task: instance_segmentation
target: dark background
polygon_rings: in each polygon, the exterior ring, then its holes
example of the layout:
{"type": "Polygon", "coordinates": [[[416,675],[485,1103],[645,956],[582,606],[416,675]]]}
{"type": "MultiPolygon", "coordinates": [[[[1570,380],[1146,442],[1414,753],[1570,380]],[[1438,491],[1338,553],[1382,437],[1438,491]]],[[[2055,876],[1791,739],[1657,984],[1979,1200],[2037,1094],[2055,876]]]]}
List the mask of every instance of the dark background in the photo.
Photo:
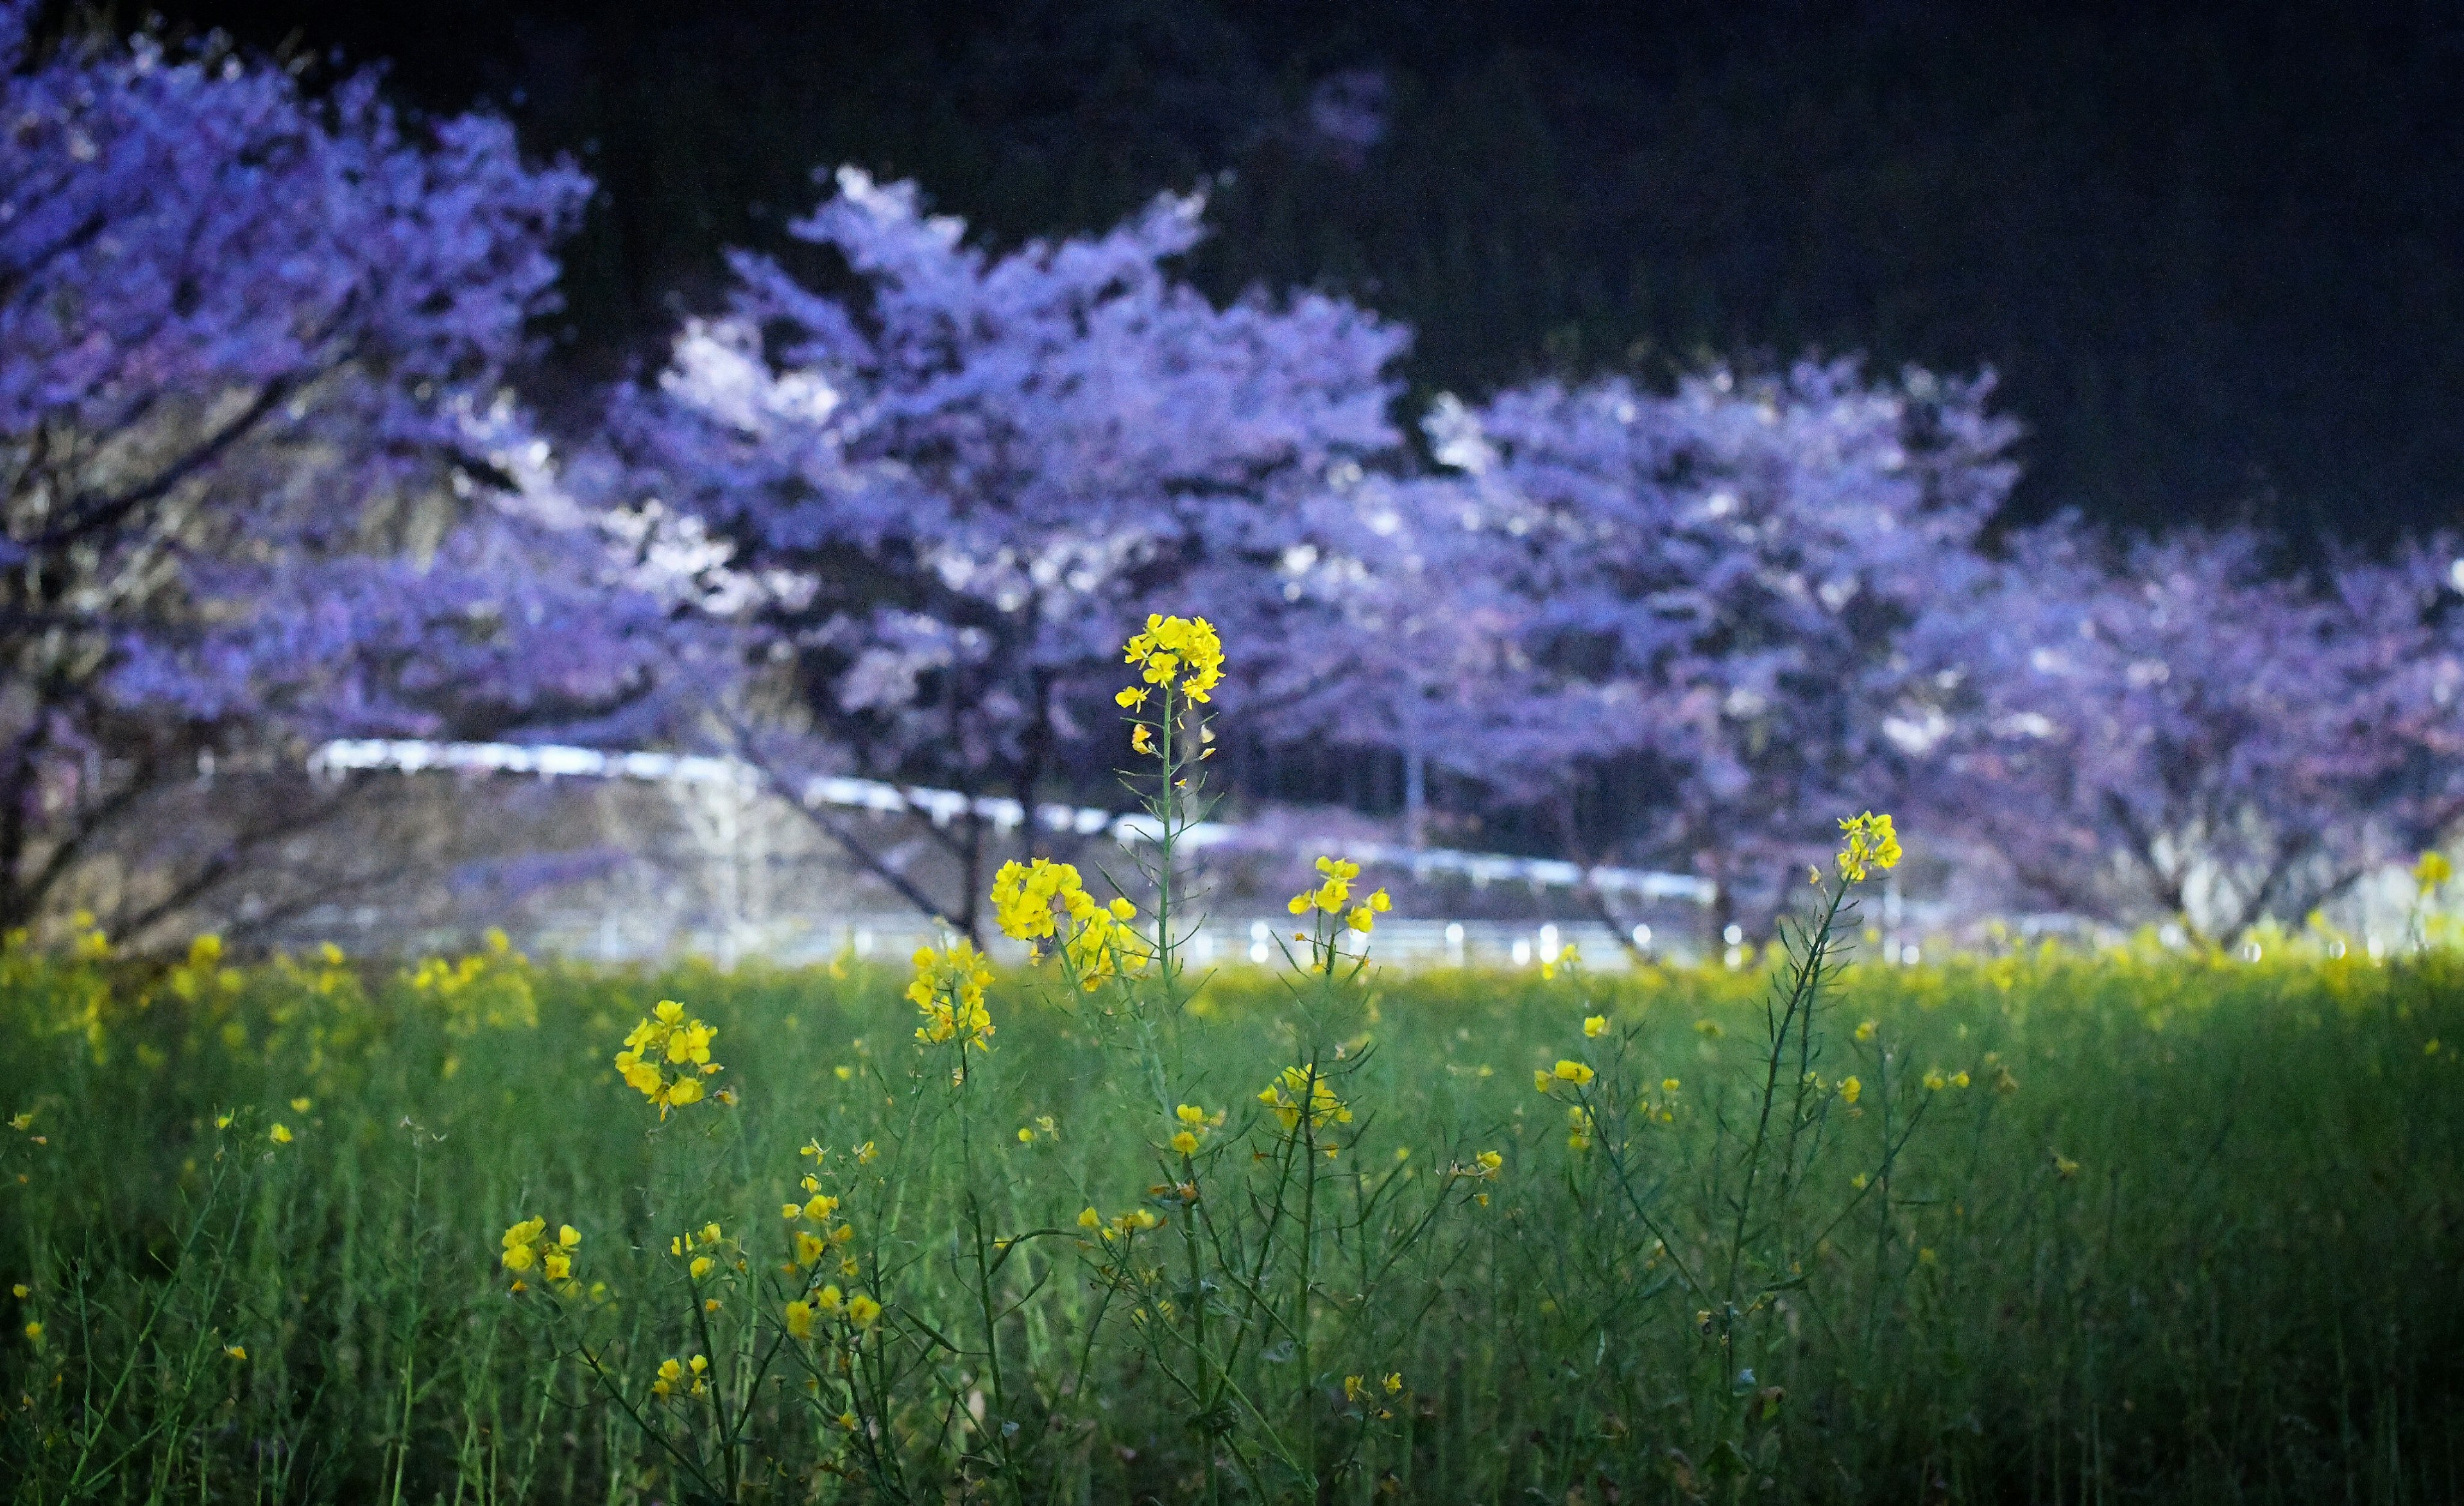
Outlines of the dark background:
{"type": "Polygon", "coordinates": [[[2255,519],[2303,537],[2375,542],[2450,525],[2464,489],[2464,6],[1919,4],[1881,0],[1683,0],[1671,4],[984,0],[334,3],[330,0],[186,0],[161,7],[173,33],[214,27],[315,66],[389,59],[397,96],[427,108],[486,103],[517,119],[532,150],[570,152],[601,181],[603,195],[567,261],[568,310],[532,390],[573,415],[591,383],[654,363],[678,312],[716,300],[722,245],[781,246],[784,223],[816,201],[813,168],[847,162],[914,179],[990,242],[1104,226],[1160,188],[1210,185],[1214,236],[1190,268],[1218,296],[1260,282],[1344,291],[1419,329],[1407,374],[1417,395],[1621,365],[1662,375],[1707,354],[1771,360],[1813,348],[2003,374],[2003,404],[2031,426],[2018,518],[2070,505],[2127,526],[2255,519]],[[1364,153],[1312,132],[1306,101],[1322,79],[1361,69],[1384,80],[1388,131],[1364,153]]]}

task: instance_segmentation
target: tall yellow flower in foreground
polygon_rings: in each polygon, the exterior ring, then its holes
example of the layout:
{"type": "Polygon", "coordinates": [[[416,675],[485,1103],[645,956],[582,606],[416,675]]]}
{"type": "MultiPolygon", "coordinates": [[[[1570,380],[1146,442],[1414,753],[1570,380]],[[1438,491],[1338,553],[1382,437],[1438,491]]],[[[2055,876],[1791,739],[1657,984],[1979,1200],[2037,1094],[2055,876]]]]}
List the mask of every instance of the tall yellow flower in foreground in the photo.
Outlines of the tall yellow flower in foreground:
{"type": "Polygon", "coordinates": [[[1888,871],[1899,863],[1903,853],[1895,832],[1891,815],[1868,812],[1839,821],[1844,846],[1836,858],[1841,875],[1852,883],[1864,880],[1871,871],[1888,871]]]}
{"type": "Polygon", "coordinates": [[[957,1043],[988,1050],[995,1028],[984,1004],[985,992],[993,975],[988,963],[967,940],[959,939],[944,949],[920,948],[913,958],[917,972],[906,993],[924,1014],[926,1022],[916,1030],[915,1038],[925,1044],[957,1043]]]}
{"type": "MultiPolygon", "coordinates": [[[[1140,666],[1145,685],[1174,685],[1193,702],[1205,703],[1221,677],[1223,653],[1215,628],[1205,619],[1150,614],[1144,631],[1131,638],[1125,646],[1125,663],[1140,666]]],[[[1116,700],[1126,708],[1142,703],[1145,692],[1134,686],[1121,692],[1116,700]]]]}
{"type": "Polygon", "coordinates": [[[614,1066],[627,1082],[658,1108],[662,1120],[670,1111],[699,1100],[705,1095],[701,1079],[724,1070],[711,1060],[711,1048],[717,1031],[698,1019],[688,1016],[682,1004],[670,1000],[657,1003],[650,1016],[641,1020],[626,1039],[625,1048],[614,1057],[614,1066]],[[670,1066],[677,1069],[671,1077],[666,1070],[670,1066]]]}

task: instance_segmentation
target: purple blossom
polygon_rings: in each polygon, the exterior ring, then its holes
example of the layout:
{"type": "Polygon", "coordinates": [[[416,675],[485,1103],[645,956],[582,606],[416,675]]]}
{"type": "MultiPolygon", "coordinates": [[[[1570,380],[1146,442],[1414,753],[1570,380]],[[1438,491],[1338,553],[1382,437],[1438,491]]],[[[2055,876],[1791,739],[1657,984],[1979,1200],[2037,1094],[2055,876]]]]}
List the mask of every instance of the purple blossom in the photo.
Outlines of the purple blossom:
{"type": "Polygon", "coordinates": [[[414,127],[396,118],[364,75],[311,99],[281,69],[216,52],[85,42],[29,56],[21,0],[0,11],[0,649],[10,672],[0,702],[0,925],[24,924],[55,883],[143,807],[149,782],[185,776],[200,755],[284,757],[301,741],[339,732],[483,733],[534,724],[567,735],[645,706],[670,640],[614,534],[560,492],[552,456],[501,389],[530,319],[554,307],[555,241],[573,223],[591,186],[568,166],[525,166],[504,122],[467,115],[414,127]],[[66,804],[50,797],[62,760],[104,769],[66,804]]]}
{"type": "MultiPolygon", "coordinates": [[[[1251,621],[1266,616],[1274,563],[1302,537],[1304,505],[1338,469],[1394,449],[1385,368],[1403,346],[1402,332],[1348,303],[1311,295],[1215,305],[1173,277],[1167,264],[1199,238],[1199,200],[1166,196],[1109,233],[992,254],[967,245],[961,221],[924,213],[913,185],[883,186],[846,168],[833,195],[793,232],[841,256],[862,286],[846,300],[811,293],[766,257],[736,255],[737,287],[725,317],[688,325],[655,391],[620,396],[612,425],[646,491],[735,547],[730,567],[760,592],[740,615],[757,662],[777,666],[813,732],[863,774],[1034,798],[1084,736],[1110,721],[1123,639],[1151,609],[1251,621]]],[[[967,893],[920,903],[964,920],[972,914],[982,834],[963,821],[955,832],[967,893]]]]}

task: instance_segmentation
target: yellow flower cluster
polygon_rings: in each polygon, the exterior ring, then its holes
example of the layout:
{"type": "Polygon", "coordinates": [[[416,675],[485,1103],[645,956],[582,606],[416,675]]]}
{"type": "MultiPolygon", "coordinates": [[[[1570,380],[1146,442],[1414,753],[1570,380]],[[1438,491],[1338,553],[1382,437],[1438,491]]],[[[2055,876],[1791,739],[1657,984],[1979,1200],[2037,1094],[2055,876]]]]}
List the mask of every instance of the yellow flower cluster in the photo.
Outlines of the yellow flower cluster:
{"type": "Polygon", "coordinates": [[[1185,1157],[1194,1155],[1212,1127],[1221,1123],[1223,1116],[1220,1114],[1210,1117],[1202,1108],[1181,1103],[1174,1112],[1180,1127],[1171,1138],[1169,1142],[1173,1150],[1185,1157]]]}
{"type": "MultiPolygon", "coordinates": [[[[1348,1375],[1343,1382],[1347,1401],[1356,1403],[1373,1393],[1375,1383],[1361,1375],[1348,1375]]],[[[1382,1384],[1387,1396],[1398,1394],[1403,1389],[1403,1379],[1398,1371],[1385,1377],[1382,1384]]]]}
{"type": "MultiPolygon", "coordinates": [[[[720,1258],[727,1257],[727,1240],[719,1224],[713,1222],[697,1231],[688,1231],[671,1239],[671,1254],[688,1260],[688,1273],[693,1282],[699,1283],[712,1275],[718,1268],[720,1258]]],[[[740,1254],[734,1257],[733,1266],[739,1272],[745,1268],[745,1262],[740,1254]]],[[[715,1300],[705,1304],[713,1311],[716,1310],[715,1300]]]]}
{"type": "MultiPolygon", "coordinates": [[[[1361,871],[1357,863],[1322,855],[1314,863],[1322,880],[1315,886],[1293,897],[1287,903],[1287,913],[1298,916],[1315,910],[1331,915],[1343,914],[1351,901],[1351,886],[1361,871]]],[[[1391,911],[1392,901],[1382,887],[1370,894],[1361,904],[1352,906],[1345,921],[1353,931],[1368,933],[1374,928],[1375,915],[1391,911]]]]}
{"type": "MultiPolygon", "coordinates": [[[[1187,619],[1150,614],[1144,631],[1131,638],[1125,646],[1125,663],[1140,666],[1145,686],[1172,686],[1178,675],[1177,690],[1193,702],[1205,703],[1221,677],[1223,655],[1217,631],[1203,618],[1187,619]]],[[[1134,685],[1120,692],[1115,701],[1126,709],[1143,705],[1149,691],[1134,685]]]]}
{"type": "Polygon", "coordinates": [[[1078,900],[1093,903],[1085,897],[1081,876],[1073,865],[1038,857],[1023,865],[1014,860],[1005,862],[996,874],[989,896],[998,924],[1006,936],[1031,943],[1055,937],[1055,902],[1074,916],[1078,900]]]}
{"type": "Polygon", "coordinates": [[[693,1397],[702,1395],[708,1390],[706,1376],[709,1366],[707,1358],[697,1353],[683,1362],[671,1357],[661,1362],[650,1390],[655,1398],[664,1400],[675,1395],[680,1388],[693,1397]]]}
{"type": "Polygon", "coordinates": [[[1839,821],[1844,846],[1836,858],[1841,876],[1852,882],[1863,881],[1872,871],[1887,871],[1896,866],[1903,854],[1890,815],[1868,812],[1839,821]]]}
{"type": "Polygon", "coordinates": [[[411,989],[443,1005],[448,1034],[467,1037],[483,1030],[532,1029],[538,1025],[537,1001],[527,974],[528,960],[514,948],[502,929],[491,927],[484,936],[484,951],[450,963],[439,957],[423,960],[409,977],[411,989]]]}
{"type": "Polygon", "coordinates": [[[805,1226],[793,1230],[793,1265],[800,1269],[811,1269],[832,1249],[841,1250],[840,1273],[852,1278],[860,1268],[853,1254],[843,1249],[853,1240],[855,1232],[850,1224],[831,1221],[840,1207],[839,1199],[823,1191],[821,1181],[809,1174],[802,1179],[801,1187],[808,1195],[803,1203],[788,1202],[781,1204],[782,1218],[791,1223],[801,1222],[805,1226]]]}
{"type": "Polygon", "coordinates": [[[1123,897],[1100,905],[1087,892],[1075,866],[1038,857],[1025,865],[1010,860],[997,872],[990,896],[997,922],[1005,935],[1031,945],[1059,937],[1068,964],[1084,988],[1092,991],[1103,980],[1143,967],[1152,956],[1145,941],[1131,923],[1137,914],[1134,905],[1123,897]]]}
{"type": "Polygon", "coordinates": [[[877,1299],[860,1291],[849,1297],[833,1283],[804,1296],[785,1303],[783,1315],[785,1326],[790,1337],[799,1340],[809,1340],[813,1335],[817,1320],[822,1318],[844,1319],[859,1330],[870,1328],[881,1317],[884,1308],[877,1299]]]}
{"type": "Polygon", "coordinates": [[[2453,864],[2443,853],[2434,850],[2422,852],[2412,871],[2419,894],[2426,899],[2453,876],[2453,864]]]}
{"type": "Polygon", "coordinates": [[[924,1014],[926,1022],[915,1030],[915,1039],[926,1044],[946,1044],[954,1041],[988,1050],[995,1029],[984,1004],[985,990],[994,976],[988,963],[967,940],[959,939],[944,949],[921,948],[913,956],[916,973],[906,993],[924,1014]]]}
{"type": "Polygon", "coordinates": [[[1082,1211],[1076,1221],[1080,1228],[1098,1233],[1107,1242],[1157,1229],[1164,1222],[1163,1217],[1149,1208],[1139,1207],[1106,1220],[1094,1207],[1089,1207],[1082,1211]]]}
{"type": "MultiPolygon", "coordinates": [[[[538,1268],[548,1281],[566,1282],[571,1279],[573,1259],[583,1237],[572,1225],[561,1225],[552,1242],[548,1237],[543,1218],[534,1217],[509,1227],[502,1236],[501,1265],[508,1271],[518,1274],[538,1268]]],[[[517,1291],[523,1284],[517,1279],[515,1284],[517,1291]]]]}
{"type": "Polygon", "coordinates": [[[1297,1129],[1305,1112],[1311,1131],[1323,1131],[1332,1124],[1353,1122],[1353,1111],[1338,1098],[1331,1082],[1312,1067],[1292,1066],[1286,1069],[1256,1096],[1268,1107],[1286,1131],[1297,1129]]]}
{"type": "Polygon", "coordinates": [[[1534,1090],[1545,1094],[1551,1092],[1561,1083],[1580,1088],[1589,1084],[1596,1076],[1593,1069],[1584,1063],[1570,1059],[1559,1059],[1552,1069],[1534,1069],[1534,1090]]]}
{"type": "Polygon", "coordinates": [[[614,1066],[627,1083],[656,1106],[663,1120],[670,1110],[691,1104],[704,1096],[702,1079],[723,1070],[711,1060],[711,1045],[717,1031],[696,1018],[689,1018],[682,1004],[670,1000],[657,1003],[651,1015],[640,1021],[626,1039],[625,1048],[614,1058],[614,1066]],[[677,1069],[671,1077],[665,1069],[671,1066],[677,1069]]]}

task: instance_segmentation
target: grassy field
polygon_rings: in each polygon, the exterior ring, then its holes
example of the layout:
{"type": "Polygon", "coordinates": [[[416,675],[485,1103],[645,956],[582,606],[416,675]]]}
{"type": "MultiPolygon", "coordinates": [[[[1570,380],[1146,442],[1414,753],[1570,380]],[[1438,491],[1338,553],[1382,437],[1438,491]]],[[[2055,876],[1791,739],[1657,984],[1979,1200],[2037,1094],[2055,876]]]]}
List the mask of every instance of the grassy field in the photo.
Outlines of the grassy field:
{"type": "Polygon", "coordinates": [[[1189,999],[1135,1008],[1024,971],[991,986],[992,1051],[917,1042],[906,969],[632,973],[530,964],[503,951],[411,968],[318,956],[234,970],[202,948],[177,968],[11,951],[1,958],[0,1281],[17,1289],[1,1358],[0,1478],[24,1501],[1357,1500],[2428,1501],[2464,1497],[2463,962],[2047,954],[1838,972],[1775,1063],[1764,970],[1410,975],[1296,988],[1266,969],[1216,975],[1189,999]],[[610,1065],[631,1030],[668,997],[715,1028],[709,1095],[662,1115],[610,1065]]]}

